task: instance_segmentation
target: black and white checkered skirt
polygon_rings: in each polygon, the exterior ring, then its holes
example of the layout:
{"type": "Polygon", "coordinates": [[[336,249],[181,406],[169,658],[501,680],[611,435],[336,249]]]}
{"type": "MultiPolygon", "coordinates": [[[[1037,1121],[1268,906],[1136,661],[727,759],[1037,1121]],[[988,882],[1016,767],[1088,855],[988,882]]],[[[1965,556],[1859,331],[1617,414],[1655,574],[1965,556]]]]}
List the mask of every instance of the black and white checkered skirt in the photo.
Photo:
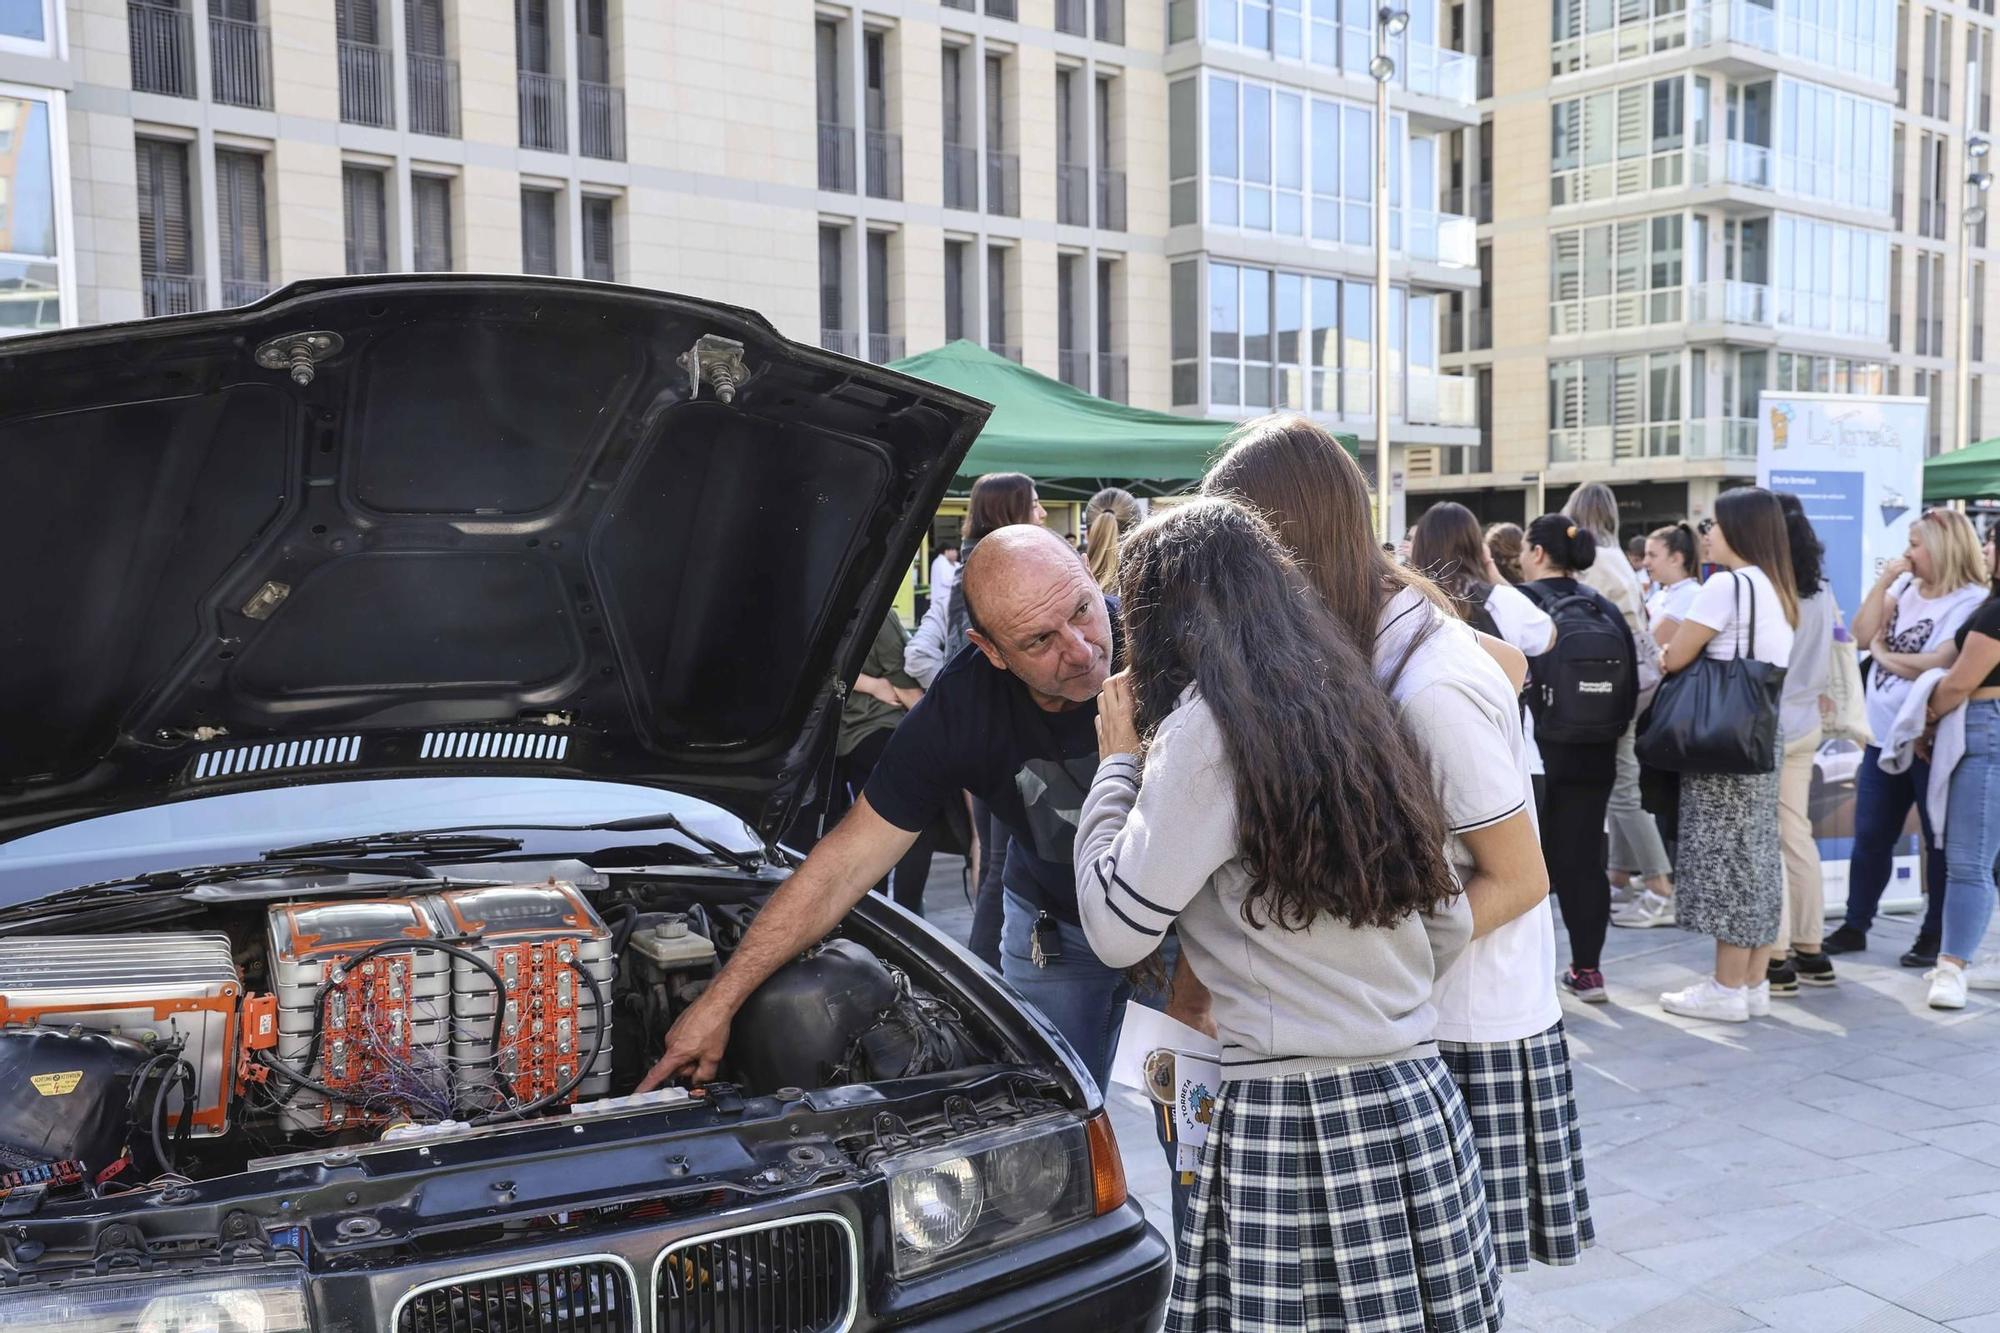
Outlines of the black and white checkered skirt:
{"type": "Polygon", "coordinates": [[[1560,1022],[1540,1034],[1514,1042],[1467,1044],[1439,1042],[1440,1053],[1464,1097],[1478,1147],[1496,1257],[1503,1271],[1525,1270],[1532,1261],[1558,1266],[1576,1263],[1595,1237],[1588,1203],[1566,1034],[1560,1022]]]}
{"type": "Polygon", "coordinates": [[[1426,1057],[1315,1073],[1225,1082],[1216,1101],[1193,1200],[1183,1226],[1166,1327],[1171,1333],[1223,1333],[1227,1330],[1306,1330],[1352,1333],[1486,1333],[1501,1328],[1502,1306],[1472,1130],[1460,1093],[1440,1059],[1426,1057]]]}

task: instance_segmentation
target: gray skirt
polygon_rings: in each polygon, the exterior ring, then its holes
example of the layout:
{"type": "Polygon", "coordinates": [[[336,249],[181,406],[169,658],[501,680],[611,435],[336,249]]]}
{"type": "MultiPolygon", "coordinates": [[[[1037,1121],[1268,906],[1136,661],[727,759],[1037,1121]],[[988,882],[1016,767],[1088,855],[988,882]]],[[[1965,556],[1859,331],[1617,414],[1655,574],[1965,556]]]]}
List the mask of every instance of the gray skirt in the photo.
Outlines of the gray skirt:
{"type": "Polygon", "coordinates": [[[1679,842],[1675,886],[1678,925],[1734,946],[1759,949],[1776,943],[1784,891],[1783,865],[1778,822],[1779,771],[1756,774],[1682,774],[1679,810],[1679,842]]]}

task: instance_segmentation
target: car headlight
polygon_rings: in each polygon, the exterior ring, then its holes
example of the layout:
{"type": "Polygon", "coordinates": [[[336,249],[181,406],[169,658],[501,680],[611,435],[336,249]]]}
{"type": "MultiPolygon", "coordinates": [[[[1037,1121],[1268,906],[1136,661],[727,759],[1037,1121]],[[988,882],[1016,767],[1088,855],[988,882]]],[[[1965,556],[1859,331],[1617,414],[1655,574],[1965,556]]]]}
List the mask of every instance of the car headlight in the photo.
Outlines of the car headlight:
{"type": "Polygon", "coordinates": [[[1097,1212],[1090,1145],[1084,1124],[1070,1116],[1058,1116],[967,1137],[945,1146],[887,1160],[883,1168],[889,1186],[895,1269],[899,1276],[907,1277],[948,1262],[957,1262],[1088,1217],[1097,1212]]]}
{"type": "Polygon", "coordinates": [[[25,1289],[0,1295],[0,1327],[11,1333],[312,1333],[303,1272],[282,1268],[209,1273],[183,1279],[149,1277],[139,1281],[129,1274],[42,1289],[25,1289]]]}

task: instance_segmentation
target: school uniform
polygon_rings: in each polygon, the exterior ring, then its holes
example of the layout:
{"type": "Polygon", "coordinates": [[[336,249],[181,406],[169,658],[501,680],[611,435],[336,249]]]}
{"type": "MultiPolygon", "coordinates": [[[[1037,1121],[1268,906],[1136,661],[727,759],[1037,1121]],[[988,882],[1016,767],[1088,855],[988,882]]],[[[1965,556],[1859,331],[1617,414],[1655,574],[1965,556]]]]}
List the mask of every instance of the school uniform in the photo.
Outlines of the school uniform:
{"type": "MultiPolygon", "coordinates": [[[[1465,1099],[1479,1149],[1496,1259],[1505,1270],[1575,1263],[1594,1240],[1562,1011],[1554,981],[1558,968],[1551,907],[1548,900],[1469,945],[1433,989],[1439,1051],[1465,1099]]],[[[1536,819],[1530,792],[1529,749],[1510,681],[1457,620],[1438,613],[1428,600],[1407,589],[1389,602],[1380,616],[1373,662],[1414,738],[1426,751],[1451,830],[1450,857],[1462,879],[1471,877],[1474,862],[1459,835],[1494,825],[1524,811],[1536,819]]]]}
{"type": "Polygon", "coordinates": [[[1182,1226],[1166,1328],[1174,1333],[1303,1329],[1382,1333],[1488,1333],[1501,1327],[1502,1308],[1474,1137],[1462,1096],[1437,1052],[1432,988],[1470,939],[1471,915],[1462,897],[1388,927],[1358,928],[1323,918],[1300,930],[1246,924],[1242,910],[1251,879],[1240,858],[1232,774],[1219,724],[1207,704],[1191,691],[1154,733],[1142,771],[1135,755],[1104,756],[1085,802],[1075,843],[1079,914],[1093,951],[1109,966],[1127,966],[1150,955],[1169,926],[1213,999],[1212,1015],[1222,1039],[1222,1073],[1192,1202],[1182,1226]]]}

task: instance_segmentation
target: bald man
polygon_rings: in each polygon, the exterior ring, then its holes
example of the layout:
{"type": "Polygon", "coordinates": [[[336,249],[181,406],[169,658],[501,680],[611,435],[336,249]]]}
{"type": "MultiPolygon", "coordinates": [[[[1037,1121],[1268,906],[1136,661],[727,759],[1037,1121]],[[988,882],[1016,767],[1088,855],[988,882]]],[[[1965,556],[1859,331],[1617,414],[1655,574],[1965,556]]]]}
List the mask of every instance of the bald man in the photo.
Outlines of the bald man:
{"type": "Polygon", "coordinates": [[[979,543],[960,573],[957,595],[966,599],[970,646],[953,657],[892,735],[854,807],[767,902],[723,971],[671,1027],[664,1056],[641,1084],[642,1091],[680,1074],[702,1083],[714,1076],[741,1003],[775,970],[825,936],[893,866],[962,789],[985,800],[1013,840],[1003,874],[1002,974],[1061,1031],[1102,1085],[1129,988],[1120,973],[1097,962],[1078,923],[1071,851],[1077,815],[1097,769],[1096,699],[1114,665],[1113,612],[1075,549],[1039,525],[998,528],[979,543]]]}

